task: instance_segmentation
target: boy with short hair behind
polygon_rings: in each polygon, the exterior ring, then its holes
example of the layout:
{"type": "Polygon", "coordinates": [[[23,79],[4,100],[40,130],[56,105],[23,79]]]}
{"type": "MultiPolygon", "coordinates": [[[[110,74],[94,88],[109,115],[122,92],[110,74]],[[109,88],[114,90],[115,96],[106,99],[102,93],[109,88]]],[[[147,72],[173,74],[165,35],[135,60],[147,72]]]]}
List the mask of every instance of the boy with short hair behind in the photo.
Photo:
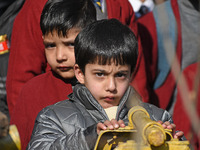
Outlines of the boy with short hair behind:
{"type": "MultiPolygon", "coordinates": [[[[11,124],[16,124],[20,135],[22,146],[22,150],[25,150],[30,140],[32,131],[34,126],[34,122],[38,113],[45,107],[53,104],[59,101],[67,99],[67,95],[72,92],[72,87],[76,84],[77,80],[75,79],[74,70],[73,68],[75,63],[74,48],[74,42],[75,38],[80,31],[86,26],[92,22],[96,20],[96,9],[91,0],[49,0],[46,4],[42,12],[40,24],[43,35],[43,40],[45,47],[45,53],[48,63],[51,68],[51,70],[32,79],[25,84],[22,90],[18,100],[17,104],[11,117],[11,124]]],[[[37,57],[33,60],[37,61],[37,57]]]]}
{"type": "MultiPolygon", "coordinates": [[[[75,55],[76,63],[74,67],[75,75],[80,84],[75,85],[73,92],[68,96],[69,100],[62,101],[45,108],[38,114],[30,142],[29,141],[28,149],[58,149],[62,150],[67,149],[82,150],[93,149],[99,133],[101,130],[114,129],[128,125],[128,115],[129,107],[127,103],[130,96],[130,93],[135,93],[129,84],[136,65],[138,54],[138,47],[136,37],[130,29],[115,19],[98,21],[91,24],[81,31],[75,40],[75,55]]],[[[160,120],[164,122],[167,121],[165,125],[169,127],[172,120],[168,112],[150,104],[140,102],[148,112],[150,115],[151,119],[156,121],[160,120]]]]}

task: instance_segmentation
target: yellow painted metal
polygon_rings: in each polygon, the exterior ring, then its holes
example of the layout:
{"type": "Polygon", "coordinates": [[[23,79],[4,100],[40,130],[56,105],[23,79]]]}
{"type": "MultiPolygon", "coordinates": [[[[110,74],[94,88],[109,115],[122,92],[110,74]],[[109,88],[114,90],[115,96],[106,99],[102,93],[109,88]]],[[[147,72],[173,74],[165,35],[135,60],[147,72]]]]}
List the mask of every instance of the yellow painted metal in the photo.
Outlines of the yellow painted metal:
{"type": "Polygon", "coordinates": [[[142,137],[140,136],[138,136],[142,138],[140,141],[144,143],[142,144],[149,144],[155,146],[159,146],[163,144],[166,139],[166,135],[164,130],[162,126],[158,123],[156,121],[152,121],[148,113],[143,107],[139,106],[134,106],[136,107],[131,108],[128,114],[129,120],[130,125],[135,127],[138,131],[141,136],[142,134],[142,137]]]}
{"type": "Polygon", "coordinates": [[[101,131],[98,138],[94,149],[97,150],[112,150],[110,149],[119,150],[181,150],[190,150],[189,145],[189,141],[180,141],[176,139],[173,139],[172,132],[171,130],[167,129],[163,129],[162,125],[161,125],[155,121],[151,120],[148,113],[143,107],[139,106],[134,106],[134,107],[130,109],[129,114],[128,112],[129,125],[124,128],[120,128],[116,130],[109,130],[101,131]]]}
{"type": "Polygon", "coordinates": [[[3,150],[21,150],[21,143],[18,131],[16,125],[10,125],[9,128],[9,132],[8,136],[4,137],[0,139],[0,149],[3,150]]]}
{"type": "Polygon", "coordinates": [[[16,145],[16,147],[19,149],[17,150],[21,150],[21,142],[18,130],[16,126],[17,125],[10,125],[9,133],[11,137],[16,145]]]}

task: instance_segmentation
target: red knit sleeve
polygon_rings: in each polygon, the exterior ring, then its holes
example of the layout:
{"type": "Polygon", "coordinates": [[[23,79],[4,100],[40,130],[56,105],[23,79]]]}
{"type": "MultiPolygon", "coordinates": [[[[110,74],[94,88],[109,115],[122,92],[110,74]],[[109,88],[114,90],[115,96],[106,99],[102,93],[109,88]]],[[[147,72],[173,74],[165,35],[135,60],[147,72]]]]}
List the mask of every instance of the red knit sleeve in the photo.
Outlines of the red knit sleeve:
{"type": "Polygon", "coordinates": [[[7,92],[7,97],[8,107],[11,114],[16,102],[16,100],[22,87],[28,80],[37,75],[41,74],[46,65],[46,61],[44,52],[44,48],[42,39],[42,35],[39,23],[42,10],[47,0],[26,0],[21,10],[17,16],[14,23],[13,28],[11,40],[11,48],[10,52],[8,69],[6,86],[7,92]]]}

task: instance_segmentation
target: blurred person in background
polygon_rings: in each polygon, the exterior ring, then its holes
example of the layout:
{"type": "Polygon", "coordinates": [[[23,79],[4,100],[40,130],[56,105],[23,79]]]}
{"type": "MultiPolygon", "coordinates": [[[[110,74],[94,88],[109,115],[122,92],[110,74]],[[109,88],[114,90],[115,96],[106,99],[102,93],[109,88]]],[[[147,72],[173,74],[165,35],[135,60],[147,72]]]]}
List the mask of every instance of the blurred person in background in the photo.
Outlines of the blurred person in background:
{"type": "MultiPolygon", "coordinates": [[[[199,56],[200,44],[199,40],[200,34],[200,22],[199,1],[189,0],[169,0],[155,6],[152,12],[150,12],[137,20],[138,26],[138,32],[141,38],[141,43],[145,57],[148,81],[150,97],[150,102],[157,106],[167,110],[173,115],[177,128],[180,128],[185,134],[188,139],[192,142],[194,147],[198,149],[199,145],[198,140],[194,143],[190,135],[194,133],[191,125],[192,123],[189,119],[187,125],[182,121],[175,119],[180,117],[180,112],[181,111],[177,111],[180,107],[183,111],[182,116],[187,118],[185,110],[182,105],[178,105],[177,100],[177,83],[180,79],[180,75],[185,69],[191,71],[192,68],[195,70],[195,67],[189,67],[193,64],[199,62],[199,56]],[[189,127],[193,132],[187,132],[189,127]],[[186,69],[188,67],[191,69],[186,69]]],[[[194,105],[197,107],[195,109],[199,111],[200,109],[200,105],[194,105]]],[[[187,80],[192,85],[195,80],[187,80]]]]}

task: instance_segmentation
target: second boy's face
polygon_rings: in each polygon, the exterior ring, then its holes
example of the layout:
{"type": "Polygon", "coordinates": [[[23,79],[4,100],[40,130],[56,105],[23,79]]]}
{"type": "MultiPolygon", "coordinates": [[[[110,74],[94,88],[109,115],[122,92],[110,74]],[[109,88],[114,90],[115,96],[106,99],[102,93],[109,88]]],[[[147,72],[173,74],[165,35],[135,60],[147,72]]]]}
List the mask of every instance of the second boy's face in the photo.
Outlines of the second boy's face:
{"type": "Polygon", "coordinates": [[[65,79],[69,79],[74,77],[74,72],[73,67],[75,63],[74,48],[74,41],[77,35],[80,31],[81,30],[76,29],[72,28],[74,29],[69,30],[67,34],[67,37],[59,37],[57,33],[58,32],[53,32],[53,34],[49,33],[48,35],[43,36],[43,39],[45,47],[45,52],[48,64],[49,64],[52,70],[63,78],[65,79]]]}
{"type": "Polygon", "coordinates": [[[89,90],[94,97],[99,103],[103,108],[107,108],[118,105],[121,99],[128,87],[131,80],[131,71],[130,66],[126,65],[120,65],[116,66],[113,62],[111,65],[87,64],[85,68],[85,73],[84,75],[76,65],[75,68],[76,76],[80,83],[84,84],[89,90]]]}

